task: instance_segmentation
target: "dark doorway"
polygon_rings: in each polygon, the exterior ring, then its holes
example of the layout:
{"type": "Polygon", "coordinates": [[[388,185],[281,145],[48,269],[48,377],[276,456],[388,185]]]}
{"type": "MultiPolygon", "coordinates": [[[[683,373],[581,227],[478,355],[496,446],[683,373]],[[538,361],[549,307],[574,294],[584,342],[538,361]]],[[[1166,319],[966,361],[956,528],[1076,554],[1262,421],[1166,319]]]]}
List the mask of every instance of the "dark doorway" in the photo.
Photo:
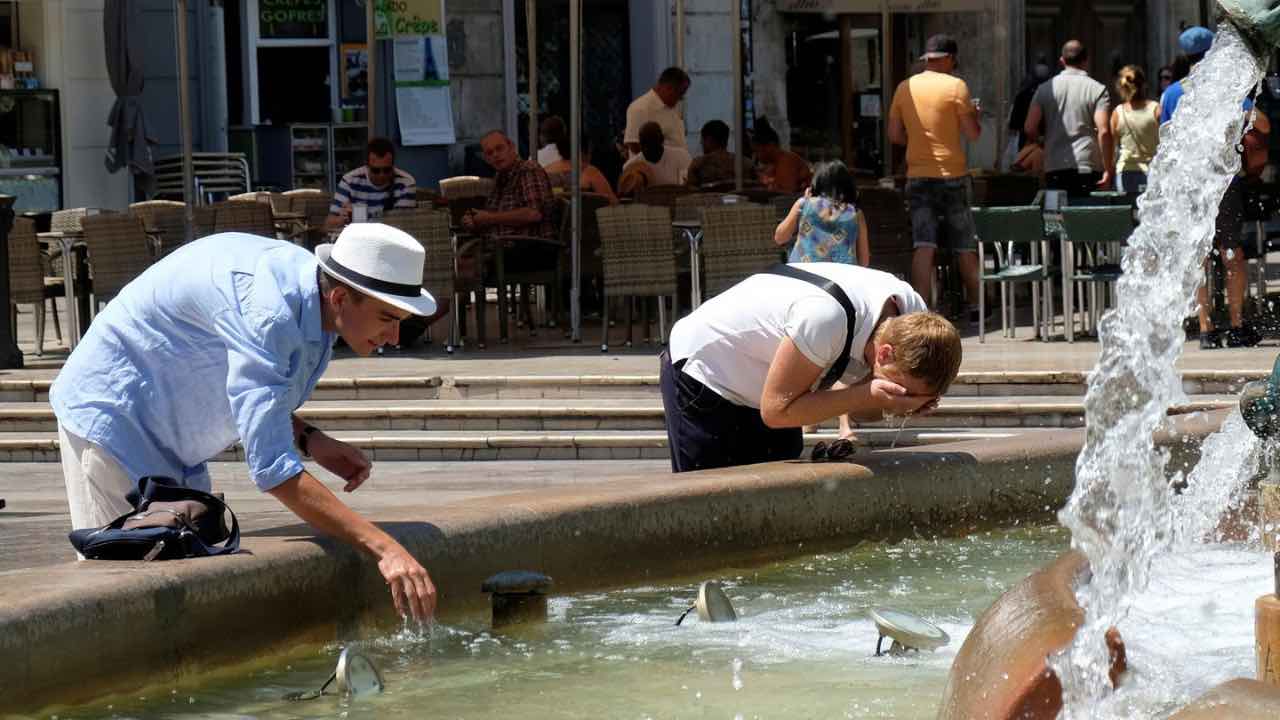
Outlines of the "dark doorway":
{"type": "MultiPolygon", "coordinates": [[[[1062,2],[1058,0],[1026,0],[1026,31],[1027,69],[1042,61],[1056,70],[1061,47],[1068,39],[1079,39],[1090,50],[1090,75],[1109,86],[1117,71],[1126,64],[1145,65],[1147,58],[1146,9],[1144,0],[1131,0],[1127,2],[1099,2],[1095,0],[1081,0],[1077,2],[1062,2]]],[[[1145,68],[1149,77],[1153,77],[1155,68],[1145,68]]]]}
{"type": "MultiPolygon", "coordinates": [[[[593,136],[620,139],[624,130],[626,109],[633,98],[630,83],[629,17],[627,0],[584,0],[582,14],[582,128],[593,136]]],[[[541,119],[557,114],[568,123],[570,112],[570,72],[569,9],[567,0],[543,0],[537,4],[538,78],[538,111],[541,119]]],[[[517,91],[520,97],[519,135],[517,139],[523,156],[528,156],[528,50],[525,3],[516,2],[516,41],[517,91]]]]}

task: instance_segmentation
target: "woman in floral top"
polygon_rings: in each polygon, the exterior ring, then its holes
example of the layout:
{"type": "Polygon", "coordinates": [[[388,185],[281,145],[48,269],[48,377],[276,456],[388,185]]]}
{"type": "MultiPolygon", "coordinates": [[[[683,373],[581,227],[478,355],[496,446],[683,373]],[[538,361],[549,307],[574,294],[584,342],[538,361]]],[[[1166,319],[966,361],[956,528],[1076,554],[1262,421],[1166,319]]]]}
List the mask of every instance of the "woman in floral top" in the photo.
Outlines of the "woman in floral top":
{"type": "Polygon", "coordinates": [[[855,206],[856,190],[852,175],[841,161],[833,161],[819,166],[810,185],[775,231],[775,243],[785,245],[795,236],[796,241],[788,260],[793,263],[837,262],[867,266],[870,259],[868,235],[865,219],[855,206]]]}

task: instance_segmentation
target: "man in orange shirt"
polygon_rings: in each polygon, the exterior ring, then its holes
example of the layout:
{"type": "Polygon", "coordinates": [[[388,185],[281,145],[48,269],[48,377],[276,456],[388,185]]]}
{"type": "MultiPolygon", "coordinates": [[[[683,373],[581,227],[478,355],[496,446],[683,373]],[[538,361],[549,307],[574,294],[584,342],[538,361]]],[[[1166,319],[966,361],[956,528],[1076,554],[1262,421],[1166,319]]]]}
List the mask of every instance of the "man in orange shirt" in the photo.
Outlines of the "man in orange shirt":
{"type": "Polygon", "coordinates": [[[962,136],[974,143],[982,134],[976,110],[966,83],[952,74],[957,68],[957,43],[949,36],[940,34],[929,38],[922,60],[926,62],[925,70],[905,80],[896,88],[889,114],[889,138],[894,144],[907,146],[908,190],[913,232],[912,286],[924,298],[931,299],[935,256],[939,242],[945,240],[955,254],[968,296],[971,321],[977,323],[978,267],[973,220],[970,209],[970,187],[962,136]]]}

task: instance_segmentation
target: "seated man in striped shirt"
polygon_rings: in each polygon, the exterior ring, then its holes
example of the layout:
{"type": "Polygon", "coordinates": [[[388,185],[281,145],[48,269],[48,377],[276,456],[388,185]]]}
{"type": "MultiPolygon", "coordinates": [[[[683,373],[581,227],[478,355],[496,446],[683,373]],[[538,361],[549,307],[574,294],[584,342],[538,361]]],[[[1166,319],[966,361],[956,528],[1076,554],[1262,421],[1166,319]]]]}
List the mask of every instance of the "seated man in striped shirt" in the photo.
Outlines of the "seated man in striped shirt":
{"type": "Polygon", "coordinates": [[[386,137],[375,137],[369,141],[367,151],[367,164],[349,172],[341,179],[330,207],[330,213],[326,221],[326,228],[331,230],[340,229],[351,222],[353,205],[365,205],[368,219],[380,218],[384,211],[396,208],[412,208],[416,207],[415,194],[415,179],[408,173],[394,166],[395,146],[386,137]]]}

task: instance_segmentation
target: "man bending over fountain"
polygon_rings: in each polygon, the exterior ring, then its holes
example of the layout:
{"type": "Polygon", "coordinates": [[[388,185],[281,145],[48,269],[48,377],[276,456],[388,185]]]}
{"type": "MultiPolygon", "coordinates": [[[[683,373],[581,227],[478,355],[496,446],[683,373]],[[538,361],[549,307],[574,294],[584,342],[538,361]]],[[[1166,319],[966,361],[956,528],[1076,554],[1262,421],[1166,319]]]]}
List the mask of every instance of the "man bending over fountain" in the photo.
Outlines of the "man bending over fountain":
{"type": "Polygon", "coordinates": [[[962,352],[958,331],[945,318],[927,311],[923,299],[907,284],[887,273],[857,266],[832,263],[782,265],[752,276],[705,303],[674,326],[669,349],[661,355],[660,379],[674,473],[797,458],[803,450],[802,428],[844,414],[864,421],[931,411],[958,373],[962,352]]]}
{"type": "Polygon", "coordinates": [[[205,492],[210,488],[207,461],[239,440],[254,483],[319,531],[364,551],[376,560],[401,614],[429,620],[437,594],[427,571],[397,540],[350,509],[302,466],[303,455],[346,481],[344,490],[351,493],[370,477],[371,464],[361,451],[304,423],[293,413],[310,395],[330,360],[334,339],[340,335],[354,352],[366,357],[382,344],[397,342],[400,323],[412,315],[431,316],[437,304],[421,287],[425,253],[421,245],[404,232],[379,223],[350,224],[333,244],[318,245],[315,255],[295,245],[242,233],[222,233],[187,244],[131,281],[98,315],[50,389],[50,399],[59,423],[59,444],[74,529],[100,527],[133,509],[125,497],[144,476],[164,476],[205,492]]]}

